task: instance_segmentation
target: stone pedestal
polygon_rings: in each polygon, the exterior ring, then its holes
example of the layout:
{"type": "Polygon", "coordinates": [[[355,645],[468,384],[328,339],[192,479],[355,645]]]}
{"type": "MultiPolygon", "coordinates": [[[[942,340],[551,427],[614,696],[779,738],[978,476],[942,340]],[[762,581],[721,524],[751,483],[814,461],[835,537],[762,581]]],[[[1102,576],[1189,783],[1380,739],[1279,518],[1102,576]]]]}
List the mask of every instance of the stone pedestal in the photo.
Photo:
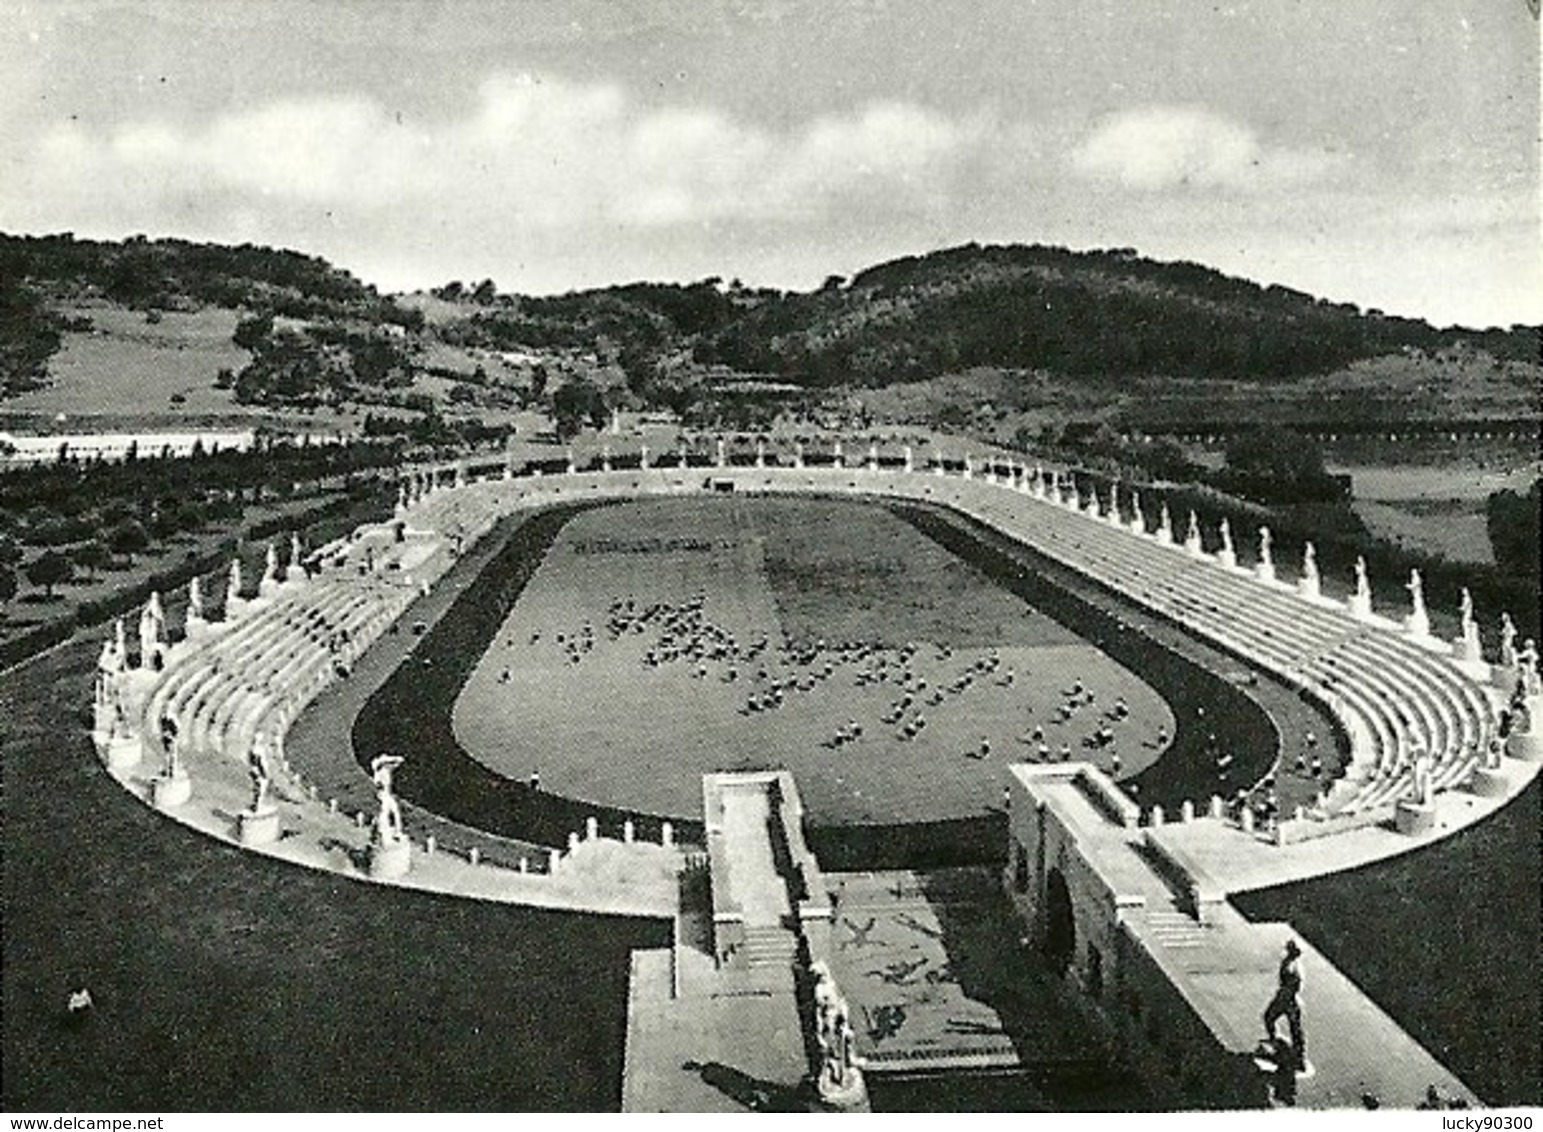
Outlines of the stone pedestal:
{"type": "Polygon", "coordinates": [[[1304,576],[1298,580],[1296,589],[1299,595],[1310,601],[1316,601],[1320,599],[1321,593],[1319,582],[1317,578],[1304,576]]]}
{"type": "Polygon", "coordinates": [[[151,802],[158,809],[170,809],[184,804],[191,799],[191,781],[185,771],[170,776],[161,775],[151,781],[151,802]]]}
{"type": "Polygon", "coordinates": [[[1507,756],[1520,760],[1532,762],[1543,760],[1543,736],[1535,728],[1525,732],[1514,732],[1506,739],[1505,752],[1507,756]]]}
{"type": "Polygon", "coordinates": [[[816,1092],[819,1104],[823,1110],[838,1112],[871,1112],[865,1081],[861,1070],[854,1065],[849,1071],[844,1082],[832,1083],[827,1075],[822,1073],[819,1079],[816,1092]]]}
{"type": "Polygon", "coordinates": [[[1491,685],[1508,696],[1515,690],[1519,674],[1515,666],[1500,664],[1496,664],[1491,667],[1491,685]]]}
{"type": "Polygon", "coordinates": [[[1372,614],[1370,596],[1365,594],[1354,593],[1347,600],[1347,609],[1351,616],[1360,621],[1370,621],[1372,614]]]}
{"type": "Polygon", "coordinates": [[[237,813],[237,833],[239,843],[246,846],[254,846],[267,844],[277,841],[281,830],[278,810],[270,806],[258,811],[246,810],[237,813]]]}
{"type": "Polygon", "coordinates": [[[1509,784],[1508,777],[1501,771],[1480,767],[1475,769],[1467,784],[1467,789],[1477,796],[1487,798],[1498,798],[1506,795],[1509,784]]]}
{"type": "Polygon", "coordinates": [[[1404,800],[1397,803],[1395,814],[1395,827],[1400,834],[1416,836],[1431,832],[1436,828],[1437,818],[1435,806],[1410,800],[1404,800]]]}
{"type": "Polygon", "coordinates": [[[1254,568],[1254,573],[1258,580],[1265,583],[1273,583],[1276,579],[1273,563],[1262,561],[1257,563],[1254,568]]]}
{"type": "Polygon", "coordinates": [[[1237,564],[1236,555],[1234,550],[1224,548],[1216,551],[1216,561],[1225,568],[1230,569],[1235,568],[1237,564]]]}
{"type": "Polygon", "coordinates": [[[397,879],[408,874],[411,861],[411,843],[404,839],[388,841],[373,840],[371,844],[369,854],[369,874],[371,878],[379,880],[397,879]]]}
{"type": "Polygon", "coordinates": [[[1407,634],[1412,637],[1419,639],[1427,639],[1431,636],[1429,618],[1425,611],[1417,609],[1406,617],[1404,627],[1407,634]]]}
{"type": "Polygon", "coordinates": [[[143,746],[141,740],[131,737],[120,736],[116,738],[108,738],[99,748],[105,765],[112,769],[127,769],[136,766],[141,761],[143,746]]]}

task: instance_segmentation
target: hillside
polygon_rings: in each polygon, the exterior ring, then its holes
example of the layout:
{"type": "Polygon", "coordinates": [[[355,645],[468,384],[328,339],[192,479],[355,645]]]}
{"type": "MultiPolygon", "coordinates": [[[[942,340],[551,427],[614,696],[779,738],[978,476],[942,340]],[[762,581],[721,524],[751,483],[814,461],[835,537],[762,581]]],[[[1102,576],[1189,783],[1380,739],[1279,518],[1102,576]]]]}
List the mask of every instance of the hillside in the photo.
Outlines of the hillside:
{"type": "Polygon", "coordinates": [[[442,413],[492,423],[532,406],[554,410],[570,424],[610,405],[663,406],[699,420],[749,424],[790,405],[804,412],[853,395],[879,416],[920,410],[945,422],[987,404],[1007,413],[1100,418],[1157,429],[1208,421],[1375,420],[1538,417],[1538,328],[1446,330],[1231,277],[1193,263],[1156,263],[1127,249],[1081,252],[1043,246],[965,246],[885,263],[805,293],[755,289],[713,278],[687,285],[638,283],[546,297],[500,294],[491,282],[446,284],[427,294],[387,297],[324,260],[290,251],[135,238],[122,242],[0,236],[0,408],[27,413],[315,413],[382,418],[442,413]]]}

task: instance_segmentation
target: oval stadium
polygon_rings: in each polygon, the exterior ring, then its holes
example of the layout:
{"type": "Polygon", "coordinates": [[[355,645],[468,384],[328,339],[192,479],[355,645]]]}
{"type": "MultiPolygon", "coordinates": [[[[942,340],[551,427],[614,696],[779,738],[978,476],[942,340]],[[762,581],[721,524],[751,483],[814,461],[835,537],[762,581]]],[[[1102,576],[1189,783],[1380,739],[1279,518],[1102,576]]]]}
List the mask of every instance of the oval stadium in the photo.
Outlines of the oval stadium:
{"type": "Polygon", "coordinates": [[[1311,547],[1273,545],[1269,531],[1215,528],[1157,495],[1001,455],[832,436],[809,448],[705,436],[665,454],[621,447],[587,463],[488,457],[401,469],[394,515],[319,546],[272,547],[260,578],[233,567],[220,600],[156,598],[109,634],[39,661],[35,702],[13,704],[19,763],[6,787],[20,829],[108,823],[115,842],[144,845],[70,885],[56,924],[8,924],[7,963],[30,973],[7,987],[7,1014],[25,1017],[50,978],[135,989],[136,1003],[105,999],[89,1036],[8,1022],[7,1064],[41,1064],[17,1098],[79,1095],[216,1107],[675,1110],[1125,1109],[1414,1107],[1429,1089],[1464,1104],[1512,1103],[1531,1086],[1485,1051],[1526,1011],[1527,966],[1512,952],[1479,985],[1430,987],[1445,962],[1437,939],[1398,951],[1366,942],[1429,926],[1439,894],[1536,918],[1536,863],[1515,862],[1516,827],[1535,829],[1543,728],[1535,651],[1507,637],[1486,650],[1471,607],[1459,619],[1426,608],[1420,580],[1320,576],[1311,547]],[[88,938],[91,906],[107,884],[146,894],[119,942],[88,938]],[[1465,992],[1491,1003],[1496,1039],[1453,1022],[1465,992]],[[92,760],[82,734],[40,743],[48,710],[89,721],[92,760]],[[1472,866],[1417,883],[1401,872],[1441,852],[1472,866]],[[1344,900],[1388,910],[1385,922],[1348,929],[1344,900]],[[1309,987],[1300,1003],[1284,992],[1288,965],[1309,987]],[[133,950],[172,937],[176,954],[133,950]],[[197,891],[210,912],[181,911],[197,891]]]}

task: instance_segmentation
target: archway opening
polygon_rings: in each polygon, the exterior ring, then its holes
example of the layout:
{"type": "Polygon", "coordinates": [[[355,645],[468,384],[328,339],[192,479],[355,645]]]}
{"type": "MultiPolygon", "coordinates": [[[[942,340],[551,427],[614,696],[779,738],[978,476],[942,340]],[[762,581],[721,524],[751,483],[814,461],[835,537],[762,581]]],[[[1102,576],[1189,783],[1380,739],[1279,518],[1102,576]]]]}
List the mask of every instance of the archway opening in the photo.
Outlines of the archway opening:
{"type": "Polygon", "coordinates": [[[1047,874],[1044,922],[1043,953],[1047,963],[1056,974],[1064,974],[1075,952],[1076,934],[1071,897],[1065,877],[1059,869],[1053,868],[1047,874]]]}

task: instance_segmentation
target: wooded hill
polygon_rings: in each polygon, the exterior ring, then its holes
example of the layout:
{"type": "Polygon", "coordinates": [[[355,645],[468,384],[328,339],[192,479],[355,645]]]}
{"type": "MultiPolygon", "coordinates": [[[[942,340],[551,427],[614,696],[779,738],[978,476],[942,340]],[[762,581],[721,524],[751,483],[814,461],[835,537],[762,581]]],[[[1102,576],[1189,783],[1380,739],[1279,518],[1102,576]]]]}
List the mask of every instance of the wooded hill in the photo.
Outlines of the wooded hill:
{"type": "Polygon", "coordinates": [[[122,243],[0,235],[0,397],[43,381],[74,302],[89,299],[149,312],[219,307],[243,312],[237,343],[253,357],[232,379],[239,401],[267,405],[360,399],[360,390],[406,388],[430,346],[476,351],[583,350],[623,373],[634,399],[679,408],[709,383],[750,375],[818,392],[841,387],[878,388],[983,367],[1034,371],[1076,381],[1125,383],[1163,379],[1285,385],[1372,358],[1463,350],[1503,363],[1539,361],[1539,327],[1450,331],[1228,276],[1194,263],[1152,261],[1127,248],[1081,252],[1056,247],[968,245],[881,264],[806,293],[753,289],[714,278],[687,285],[639,283],[542,298],[500,294],[492,284],[451,283],[432,291],[433,315],[411,297],[392,299],[316,257],[251,245],[235,247],[135,237],[122,243]]]}

